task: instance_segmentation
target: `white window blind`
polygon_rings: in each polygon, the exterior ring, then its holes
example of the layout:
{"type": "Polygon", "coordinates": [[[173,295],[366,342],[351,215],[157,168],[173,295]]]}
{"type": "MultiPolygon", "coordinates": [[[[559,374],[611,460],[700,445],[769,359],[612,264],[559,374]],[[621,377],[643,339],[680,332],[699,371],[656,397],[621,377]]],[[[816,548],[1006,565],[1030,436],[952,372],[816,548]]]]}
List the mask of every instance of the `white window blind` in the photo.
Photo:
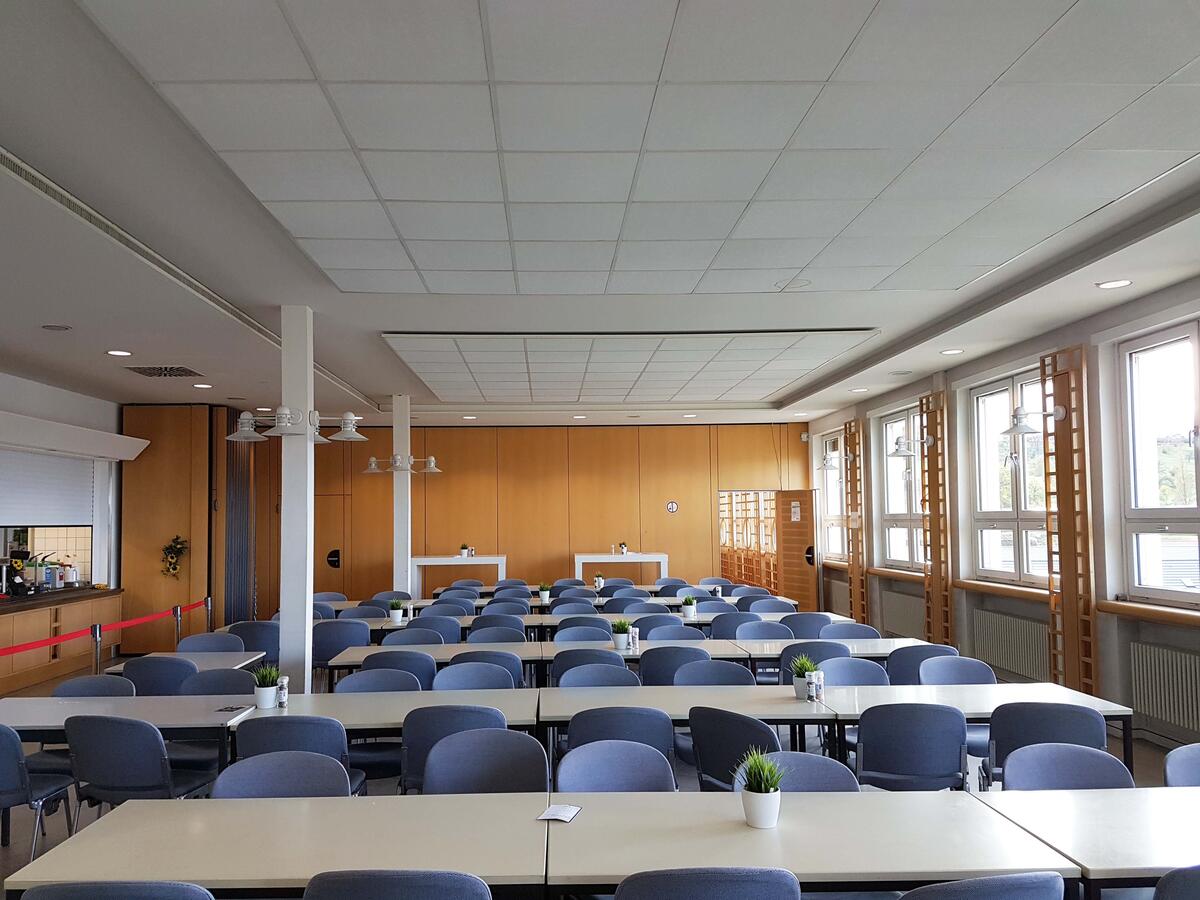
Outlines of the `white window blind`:
{"type": "Polygon", "coordinates": [[[57,455],[0,450],[0,526],[84,526],[93,524],[93,493],[94,461],[57,455]]]}

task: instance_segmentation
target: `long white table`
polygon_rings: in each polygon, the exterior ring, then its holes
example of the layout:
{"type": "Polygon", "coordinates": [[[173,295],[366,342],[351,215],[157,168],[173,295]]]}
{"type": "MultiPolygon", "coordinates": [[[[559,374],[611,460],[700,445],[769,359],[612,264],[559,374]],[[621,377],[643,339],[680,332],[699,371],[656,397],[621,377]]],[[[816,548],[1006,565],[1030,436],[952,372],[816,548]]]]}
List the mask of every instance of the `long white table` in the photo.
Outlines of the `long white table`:
{"type": "Polygon", "coordinates": [[[659,568],[659,578],[665,578],[669,576],[668,567],[668,553],[629,552],[624,554],[600,553],[578,553],[574,555],[574,577],[582,580],[584,565],[589,563],[600,564],[616,564],[649,563],[657,564],[659,568]]]}
{"type": "Polygon", "coordinates": [[[542,662],[542,652],[540,642],[486,643],[469,643],[463,642],[458,644],[380,645],[347,648],[335,656],[329,663],[329,668],[335,670],[360,668],[365,657],[375,653],[389,651],[412,651],[428,654],[440,665],[448,664],[459,653],[483,650],[502,651],[515,654],[525,663],[542,662]]]}
{"type": "MultiPolygon", "coordinates": [[[[216,669],[241,669],[263,658],[265,653],[261,651],[177,652],[154,652],[146,655],[154,657],[179,658],[188,660],[196,664],[199,671],[206,671],[216,669]]],[[[105,669],[106,674],[119,675],[123,673],[126,660],[105,669]]]]}
{"type": "MultiPolygon", "coordinates": [[[[922,640],[904,637],[897,638],[861,639],[847,639],[831,638],[823,639],[846,645],[849,649],[852,657],[877,660],[886,659],[894,649],[927,644],[922,640]]],[[[745,650],[753,661],[778,660],[785,647],[799,643],[805,643],[815,639],[769,640],[755,640],[735,639],[736,643],[745,650]]]]}
{"type": "Polygon", "coordinates": [[[797,699],[791,686],[722,686],[654,686],[567,688],[542,688],[540,692],[539,721],[547,725],[561,725],[569,722],[572,716],[581,710],[602,707],[647,707],[662,710],[677,724],[687,724],[690,709],[695,706],[707,706],[739,713],[772,724],[808,724],[833,723],[836,714],[825,705],[797,699]]]}
{"type": "Polygon", "coordinates": [[[507,558],[503,553],[498,555],[470,556],[415,556],[410,559],[409,575],[410,579],[409,593],[416,597],[422,597],[422,569],[426,567],[479,566],[495,566],[497,570],[497,580],[504,580],[507,576],[506,570],[507,558]]]}

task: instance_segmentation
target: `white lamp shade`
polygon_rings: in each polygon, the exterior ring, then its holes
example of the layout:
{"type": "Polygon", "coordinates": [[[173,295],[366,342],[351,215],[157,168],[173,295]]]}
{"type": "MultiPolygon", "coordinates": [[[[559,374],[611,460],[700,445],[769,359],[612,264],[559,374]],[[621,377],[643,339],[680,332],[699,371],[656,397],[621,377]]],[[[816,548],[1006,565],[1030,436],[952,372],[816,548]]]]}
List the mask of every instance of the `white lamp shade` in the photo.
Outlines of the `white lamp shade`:
{"type": "Polygon", "coordinates": [[[368,464],[366,469],[362,470],[362,474],[383,474],[385,470],[380,467],[376,457],[373,456],[368,458],[368,464]]]}
{"type": "Polygon", "coordinates": [[[1016,436],[1036,434],[1040,434],[1040,431],[1026,424],[1025,419],[1027,414],[1023,407],[1018,407],[1014,410],[1012,418],[1013,424],[1008,428],[1004,430],[1001,434],[1005,436],[1016,436]]]}
{"type": "Polygon", "coordinates": [[[253,414],[249,412],[243,412],[239,415],[236,432],[226,436],[226,440],[234,442],[259,442],[268,439],[255,431],[255,420],[253,414]]]}
{"type": "Polygon", "coordinates": [[[435,457],[431,456],[427,458],[425,467],[421,471],[422,474],[438,474],[443,471],[437,467],[435,457]]]}
{"type": "Polygon", "coordinates": [[[331,441],[365,441],[369,439],[358,433],[356,420],[353,412],[344,412],[341,417],[340,427],[339,431],[329,437],[331,441]]]}

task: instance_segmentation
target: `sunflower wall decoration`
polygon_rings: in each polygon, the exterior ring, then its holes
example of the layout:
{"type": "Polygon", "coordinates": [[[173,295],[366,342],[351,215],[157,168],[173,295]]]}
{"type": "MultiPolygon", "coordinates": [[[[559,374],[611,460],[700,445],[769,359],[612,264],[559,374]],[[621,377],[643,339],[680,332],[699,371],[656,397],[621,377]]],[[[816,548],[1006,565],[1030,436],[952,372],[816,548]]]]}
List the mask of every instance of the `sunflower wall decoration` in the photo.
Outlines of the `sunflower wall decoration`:
{"type": "Polygon", "coordinates": [[[182,558],[188,550],[188,541],[176,534],[162,549],[162,559],[163,565],[162,574],[178,579],[182,558]]]}

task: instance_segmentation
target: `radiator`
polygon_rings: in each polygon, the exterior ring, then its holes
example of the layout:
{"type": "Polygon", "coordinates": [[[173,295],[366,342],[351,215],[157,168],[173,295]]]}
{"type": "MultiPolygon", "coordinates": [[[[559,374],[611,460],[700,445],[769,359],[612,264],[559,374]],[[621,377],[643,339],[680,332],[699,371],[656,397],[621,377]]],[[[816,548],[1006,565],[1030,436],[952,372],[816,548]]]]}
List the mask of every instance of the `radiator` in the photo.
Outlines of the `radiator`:
{"type": "Polygon", "coordinates": [[[827,610],[843,615],[850,615],[849,591],[847,583],[836,581],[827,581],[825,602],[827,610]]]}
{"type": "Polygon", "coordinates": [[[1049,681],[1048,625],[1042,622],[987,610],[975,609],[972,622],[975,656],[993,666],[1036,681],[1049,681]]]}
{"type": "Polygon", "coordinates": [[[1141,642],[1131,642],[1133,704],[1136,711],[1148,717],[1175,725],[1192,732],[1200,732],[1200,654],[1141,642]]]}
{"type": "Polygon", "coordinates": [[[915,596],[891,590],[881,590],[880,595],[882,630],[889,634],[924,639],[925,617],[925,601],[923,596],[915,596]]]}

